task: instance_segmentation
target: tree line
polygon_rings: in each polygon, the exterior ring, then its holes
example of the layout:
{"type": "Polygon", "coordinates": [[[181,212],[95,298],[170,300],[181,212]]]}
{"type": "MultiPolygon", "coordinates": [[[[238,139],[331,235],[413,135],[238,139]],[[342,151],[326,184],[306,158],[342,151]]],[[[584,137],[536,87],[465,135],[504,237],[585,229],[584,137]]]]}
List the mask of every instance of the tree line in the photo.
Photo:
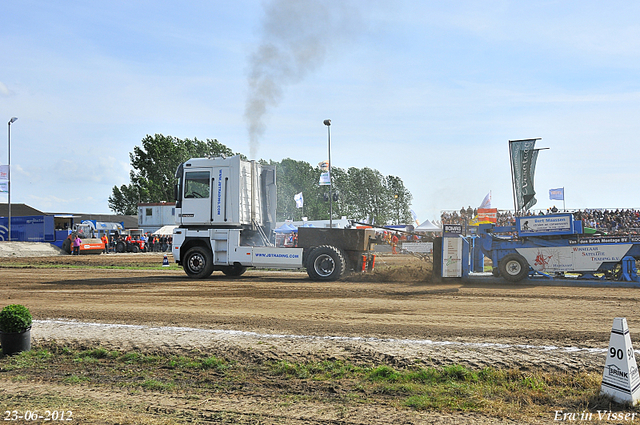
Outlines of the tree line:
{"type": "MultiPolygon", "coordinates": [[[[175,173],[178,166],[189,158],[238,154],[215,139],[183,139],[157,134],[142,139],[142,146],[135,146],[130,155],[131,168],[129,185],[114,186],[108,201],[109,208],[117,214],[136,215],[138,203],[173,202],[174,198],[175,173]]],[[[366,167],[362,168],[351,167],[347,169],[332,166],[333,218],[345,216],[351,219],[380,225],[408,223],[412,222],[410,207],[412,196],[398,176],[384,176],[377,170],[366,167]]],[[[329,219],[329,186],[319,186],[322,169],[305,162],[288,158],[278,162],[259,160],[262,164],[276,165],[277,199],[276,220],[301,220],[304,216],[311,220],[329,219]],[[301,192],[304,200],[302,208],[297,208],[294,196],[301,192]]]]}

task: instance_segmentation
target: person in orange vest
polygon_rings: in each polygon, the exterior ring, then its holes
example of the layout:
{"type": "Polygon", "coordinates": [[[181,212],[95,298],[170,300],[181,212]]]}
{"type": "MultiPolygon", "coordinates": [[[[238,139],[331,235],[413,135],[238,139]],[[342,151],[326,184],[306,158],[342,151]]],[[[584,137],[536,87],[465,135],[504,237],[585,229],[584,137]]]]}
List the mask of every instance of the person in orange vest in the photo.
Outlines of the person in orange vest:
{"type": "Polygon", "coordinates": [[[393,254],[398,254],[398,252],[396,250],[396,249],[398,242],[398,238],[396,234],[394,233],[391,239],[392,251],[393,254]]]}
{"type": "Polygon", "coordinates": [[[104,249],[103,251],[105,254],[108,253],[108,248],[109,242],[107,237],[106,234],[103,234],[101,238],[101,241],[104,245],[104,249]]]}

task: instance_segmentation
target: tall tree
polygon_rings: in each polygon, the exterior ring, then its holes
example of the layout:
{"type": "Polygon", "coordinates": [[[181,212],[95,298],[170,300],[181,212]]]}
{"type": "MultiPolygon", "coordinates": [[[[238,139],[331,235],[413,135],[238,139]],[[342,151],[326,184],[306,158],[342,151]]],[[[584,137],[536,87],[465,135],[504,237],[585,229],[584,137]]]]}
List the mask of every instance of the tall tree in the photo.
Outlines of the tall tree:
{"type": "MultiPolygon", "coordinates": [[[[412,198],[399,177],[391,176],[384,177],[379,171],[368,168],[359,169],[354,167],[345,170],[332,166],[332,177],[334,198],[332,202],[334,218],[345,216],[356,220],[383,225],[400,221],[406,223],[411,221],[409,207],[412,198]]],[[[319,167],[314,168],[308,163],[287,158],[280,162],[269,162],[277,168],[278,203],[277,220],[298,220],[305,215],[311,220],[329,219],[330,204],[328,200],[329,188],[318,184],[321,171],[319,167]],[[294,194],[303,192],[304,202],[303,210],[295,207],[294,194]]]]}
{"type": "Polygon", "coordinates": [[[230,156],[234,154],[232,150],[214,139],[199,140],[195,138],[182,140],[171,136],[158,135],[152,136],[147,135],[142,141],[142,146],[135,146],[133,152],[129,153],[132,169],[130,173],[130,185],[114,186],[108,201],[109,208],[113,211],[120,214],[137,214],[137,203],[168,201],[173,200],[173,189],[175,181],[175,172],[179,164],[193,157],[217,156],[224,155],[230,156]]]}
{"type": "Polygon", "coordinates": [[[387,201],[391,211],[391,221],[397,224],[413,223],[409,207],[411,203],[412,197],[411,193],[406,189],[402,181],[399,177],[389,175],[385,177],[384,184],[389,197],[387,201]]]}

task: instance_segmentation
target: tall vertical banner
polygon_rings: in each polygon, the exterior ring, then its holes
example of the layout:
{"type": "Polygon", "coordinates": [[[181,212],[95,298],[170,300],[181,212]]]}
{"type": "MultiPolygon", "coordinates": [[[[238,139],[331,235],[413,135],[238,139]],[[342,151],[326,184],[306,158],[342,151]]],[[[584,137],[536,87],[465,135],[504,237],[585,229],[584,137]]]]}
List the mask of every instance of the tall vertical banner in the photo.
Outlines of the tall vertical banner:
{"type": "Polygon", "coordinates": [[[9,172],[9,166],[7,165],[0,165],[0,193],[6,193],[8,192],[9,172]]]}
{"type": "Polygon", "coordinates": [[[538,152],[534,145],[538,139],[532,139],[509,141],[510,158],[516,211],[520,211],[529,209],[538,202],[535,198],[534,182],[535,168],[537,160],[538,152]]]}

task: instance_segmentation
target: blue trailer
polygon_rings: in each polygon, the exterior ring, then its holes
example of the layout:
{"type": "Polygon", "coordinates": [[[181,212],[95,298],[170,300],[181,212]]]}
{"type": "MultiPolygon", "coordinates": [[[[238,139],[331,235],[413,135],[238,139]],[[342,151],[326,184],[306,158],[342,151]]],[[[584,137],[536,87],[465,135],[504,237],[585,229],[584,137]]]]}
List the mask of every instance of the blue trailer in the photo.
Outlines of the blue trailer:
{"type": "MultiPolygon", "coordinates": [[[[48,242],[62,248],[62,244],[69,234],[71,227],[71,218],[66,216],[65,217],[49,215],[37,215],[35,216],[15,216],[11,218],[11,241],[42,242],[48,242]]],[[[8,217],[0,217],[0,240],[4,241],[9,240],[8,235],[8,217]]]]}
{"type": "Polygon", "coordinates": [[[460,268],[462,277],[468,276],[470,272],[483,271],[484,257],[491,259],[494,276],[500,276],[510,282],[518,282],[526,278],[589,280],[606,280],[639,283],[640,279],[637,272],[636,261],[640,259],[640,236],[636,235],[611,236],[585,233],[581,221],[574,219],[572,214],[546,215],[518,217],[514,226],[496,226],[492,224],[480,224],[476,236],[467,238],[457,235],[445,234],[443,246],[443,271],[446,265],[445,248],[456,245],[461,247],[460,268]],[[456,244],[456,236],[462,240],[456,244]]]}

